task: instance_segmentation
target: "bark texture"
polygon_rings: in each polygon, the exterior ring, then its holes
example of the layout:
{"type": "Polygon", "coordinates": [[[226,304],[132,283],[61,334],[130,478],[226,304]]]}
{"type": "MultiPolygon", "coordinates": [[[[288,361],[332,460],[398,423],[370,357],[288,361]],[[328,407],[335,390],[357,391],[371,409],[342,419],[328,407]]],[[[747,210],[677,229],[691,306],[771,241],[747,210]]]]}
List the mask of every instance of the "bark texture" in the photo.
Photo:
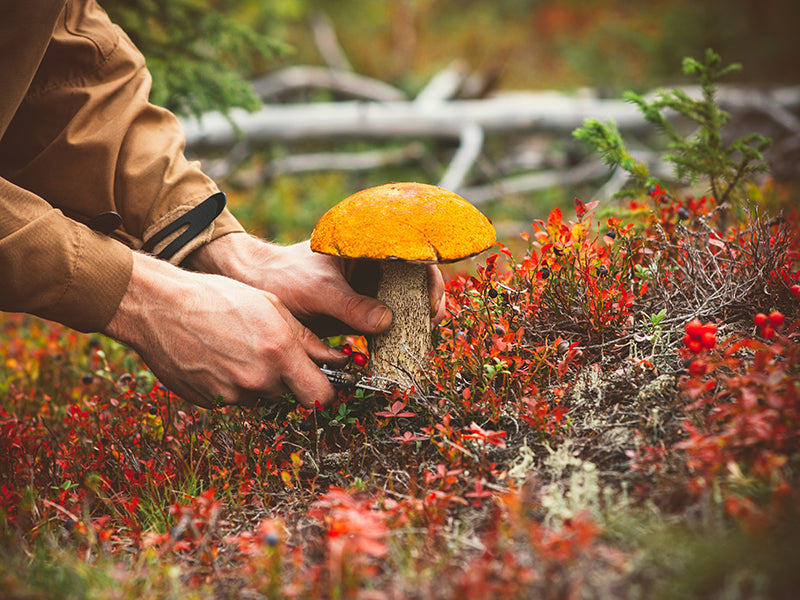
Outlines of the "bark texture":
{"type": "Polygon", "coordinates": [[[382,334],[375,336],[369,341],[370,369],[372,378],[385,378],[394,382],[401,388],[407,387],[417,380],[420,369],[426,356],[431,350],[431,325],[430,302],[428,292],[427,272],[425,265],[396,260],[382,261],[377,298],[388,305],[393,312],[393,320],[389,329],[382,334]]]}

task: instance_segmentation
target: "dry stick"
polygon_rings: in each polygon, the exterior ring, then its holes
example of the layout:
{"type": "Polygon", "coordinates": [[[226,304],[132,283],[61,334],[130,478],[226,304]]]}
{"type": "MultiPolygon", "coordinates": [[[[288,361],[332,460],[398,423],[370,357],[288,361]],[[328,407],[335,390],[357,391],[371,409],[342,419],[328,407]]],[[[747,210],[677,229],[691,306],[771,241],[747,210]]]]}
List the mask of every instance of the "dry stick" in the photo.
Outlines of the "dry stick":
{"type": "Polygon", "coordinates": [[[413,102],[418,106],[422,107],[440,104],[457,96],[462,86],[467,75],[466,66],[465,61],[456,60],[451,63],[444,69],[434,75],[417,95],[413,102]]]}
{"type": "Polygon", "coordinates": [[[326,13],[321,10],[316,10],[312,15],[310,19],[310,25],[315,43],[324,61],[330,66],[336,69],[348,71],[352,71],[352,66],[340,44],[332,22],[326,13]]]}
{"type": "Polygon", "coordinates": [[[233,146],[225,156],[221,158],[203,159],[203,169],[206,174],[213,179],[219,179],[226,178],[239,170],[242,166],[250,157],[252,153],[252,148],[246,142],[242,142],[233,146]]]}
{"type": "Polygon", "coordinates": [[[459,193],[469,173],[480,154],[483,146],[484,138],[483,130],[476,123],[467,123],[462,130],[460,141],[460,145],[438,185],[444,188],[459,193]]]}
{"type": "Polygon", "coordinates": [[[530,173],[508,177],[487,185],[463,188],[461,192],[464,197],[469,199],[472,204],[479,205],[514,194],[520,194],[549,189],[558,186],[573,186],[603,178],[608,174],[608,167],[598,160],[589,160],[570,169],[530,173]]]}
{"type": "Polygon", "coordinates": [[[251,81],[252,89],[263,101],[286,96],[294,92],[315,88],[323,88],[333,93],[373,101],[402,101],[407,99],[407,95],[400,89],[379,80],[352,72],[352,71],[313,66],[294,66],[278,70],[251,81]]]}

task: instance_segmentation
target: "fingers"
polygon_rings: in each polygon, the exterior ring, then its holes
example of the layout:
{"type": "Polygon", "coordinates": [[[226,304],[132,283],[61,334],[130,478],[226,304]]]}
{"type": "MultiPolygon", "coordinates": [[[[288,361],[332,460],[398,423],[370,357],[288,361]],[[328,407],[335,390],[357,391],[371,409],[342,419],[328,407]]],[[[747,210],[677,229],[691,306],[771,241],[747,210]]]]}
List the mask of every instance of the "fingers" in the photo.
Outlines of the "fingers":
{"type": "Polygon", "coordinates": [[[314,408],[327,405],[335,399],[335,390],[321,370],[307,356],[297,355],[297,362],[285,369],[282,374],[282,383],[288,388],[293,391],[299,403],[306,408],[314,408]]]}
{"type": "Polygon", "coordinates": [[[315,331],[324,336],[346,333],[373,334],[382,332],[390,326],[392,317],[391,309],[376,299],[379,270],[377,262],[368,260],[356,260],[328,257],[323,257],[318,260],[325,268],[326,275],[318,280],[318,285],[323,286],[324,292],[315,294],[308,304],[313,306],[313,318],[303,320],[315,331]]]}
{"type": "Polygon", "coordinates": [[[179,394],[183,398],[205,408],[217,407],[221,404],[232,404],[251,407],[264,400],[273,401],[292,393],[301,405],[307,408],[314,408],[327,405],[334,400],[336,391],[320,369],[316,362],[338,366],[343,363],[347,356],[330,348],[309,332],[309,337],[302,341],[293,336],[291,342],[270,359],[260,360],[255,369],[259,371],[249,378],[243,374],[237,383],[235,379],[227,394],[219,394],[215,399],[211,400],[191,390],[179,394]]]}
{"type": "Polygon", "coordinates": [[[445,298],[445,287],[443,277],[440,271],[436,265],[428,265],[428,287],[431,305],[431,309],[432,325],[438,325],[444,318],[446,313],[445,298]]]}
{"type": "Polygon", "coordinates": [[[274,398],[290,391],[294,393],[299,403],[307,408],[327,405],[336,397],[334,388],[319,368],[317,364],[327,364],[337,366],[343,365],[348,358],[345,354],[328,346],[293,317],[285,307],[277,304],[276,308],[289,330],[287,337],[289,342],[283,347],[278,346],[272,361],[281,377],[271,389],[262,391],[261,397],[274,398]]]}

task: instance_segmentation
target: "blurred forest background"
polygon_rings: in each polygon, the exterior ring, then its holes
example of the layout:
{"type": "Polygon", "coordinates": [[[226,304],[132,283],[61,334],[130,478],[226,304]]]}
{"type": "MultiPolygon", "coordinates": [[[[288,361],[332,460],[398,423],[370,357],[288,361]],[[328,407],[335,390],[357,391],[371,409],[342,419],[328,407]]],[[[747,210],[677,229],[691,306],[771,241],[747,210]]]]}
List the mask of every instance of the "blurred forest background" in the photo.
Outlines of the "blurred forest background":
{"type": "MultiPolygon", "coordinates": [[[[744,69],[728,83],[758,89],[800,85],[800,3],[796,0],[656,0],[637,2],[613,0],[210,0],[104,0],[100,2],[145,53],[154,81],[152,100],[186,116],[240,107],[253,111],[263,102],[249,85],[252,80],[298,64],[346,70],[389,84],[412,99],[438,74],[457,61],[473,83],[469,98],[483,98],[516,90],[551,90],[600,98],[619,98],[624,90],[644,91],[684,84],[680,63],[685,56],[701,57],[707,47],[716,50],[726,63],[740,62],[744,69]]],[[[408,140],[310,140],[234,148],[231,154],[203,155],[204,164],[224,187],[236,214],[256,233],[285,243],[306,238],[324,210],[356,190],[391,180],[419,180],[437,184],[458,148],[458,142],[421,138],[411,147],[408,140]],[[406,158],[371,169],[326,168],[304,172],[277,172],[269,166],[290,156],[336,152],[355,159],[374,151],[396,153],[406,158]]],[[[570,135],[486,137],[471,182],[482,183],[504,176],[504,160],[534,154],[538,157],[528,168],[542,170],[573,167],[584,150],[570,135]]],[[[522,224],[579,195],[588,201],[604,181],[560,183],[526,192],[502,195],[481,207],[496,222],[517,234],[522,224]]],[[[329,89],[308,89],[276,99],[280,103],[340,101],[329,89]]]]}

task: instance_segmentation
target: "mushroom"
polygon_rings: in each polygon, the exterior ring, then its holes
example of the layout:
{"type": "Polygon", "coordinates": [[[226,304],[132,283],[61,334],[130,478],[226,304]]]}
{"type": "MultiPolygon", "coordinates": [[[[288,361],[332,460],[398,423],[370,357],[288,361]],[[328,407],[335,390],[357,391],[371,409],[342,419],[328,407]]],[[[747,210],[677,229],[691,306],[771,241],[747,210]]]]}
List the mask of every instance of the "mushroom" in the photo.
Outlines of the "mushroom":
{"type": "Polygon", "coordinates": [[[418,183],[391,183],[357,192],[339,203],[321,217],[311,236],[311,248],[316,252],[355,259],[372,259],[379,263],[377,298],[389,306],[393,313],[392,323],[387,331],[368,339],[371,378],[390,382],[398,387],[410,387],[425,357],[431,350],[431,316],[426,265],[459,261],[488,249],[496,242],[495,230],[486,217],[460,196],[439,187],[418,183]]]}

